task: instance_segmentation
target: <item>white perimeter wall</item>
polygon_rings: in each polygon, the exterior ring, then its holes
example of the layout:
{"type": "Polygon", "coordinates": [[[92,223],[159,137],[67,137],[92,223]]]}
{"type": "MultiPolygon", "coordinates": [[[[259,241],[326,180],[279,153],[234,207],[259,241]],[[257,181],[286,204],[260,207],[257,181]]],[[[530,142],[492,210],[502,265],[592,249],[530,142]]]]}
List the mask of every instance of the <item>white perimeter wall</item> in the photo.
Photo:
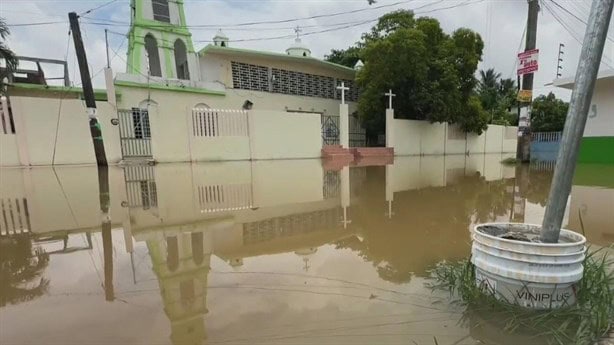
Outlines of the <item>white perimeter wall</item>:
{"type": "Polygon", "coordinates": [[[430,123],[426,121],[395,119],[393,127],[394,133],[394,149],[395,155],[426,155],[490,153],[516,153],[516,137],[517,127],[510,127],[491,125],[480,135],[462,133],[457,126],[444,123],[430,123]]]}
{"type": "Polygon", "coordinates": [[[601,79],[597,81],[594,92],[584,133],[584,137],[610,137],[614,136],[614,78],[609,78],[607,79],[601,79]]]}
{"type": "MultiPolygon", "coordinates": [[[[21,158],[21,163],[29,161],[29,165],[36,166],[56,164],[56,165],[79,164],[96,164],[88,119],[84,102],[78,99],[68,99],[33,97],[12,96],[11,100],[12,110],[16,131],[15,135],[0,135],[2,146],[1,166],[10,166],[19,165],[19,158],[15,161],[15,154],[21,158]],[[13,142],[18,146],[13,148],[13,142]]],[[[121,154],[119,134],[119,127],[111,125],[111,119],[117,117],[115,109],[106,102],[97,102],[98,112],[98,119],[102,129],[108,163],[118,163],[121,159],[121,154]]]]}
{"type": "Polygon", "coordinates": [[[321,132],[321,116],[318,114],[297,114],[284,112],[268,111],[249,111],[249,127],[252,159],[275,159],[298,158],[317,158],[321,157],[321,149],[322,145],[321,132]]]}

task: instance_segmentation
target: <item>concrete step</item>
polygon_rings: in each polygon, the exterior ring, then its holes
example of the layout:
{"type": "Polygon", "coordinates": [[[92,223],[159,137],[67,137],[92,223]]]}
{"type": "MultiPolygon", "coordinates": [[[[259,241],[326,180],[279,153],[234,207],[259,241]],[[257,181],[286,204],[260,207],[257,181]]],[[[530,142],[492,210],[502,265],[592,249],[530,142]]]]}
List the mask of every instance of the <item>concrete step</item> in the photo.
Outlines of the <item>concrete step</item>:
{"type": "Polygon", "coordinates": [[[394,150],[393,148],[383,147],[369,147],[367,148],[355,148],[355,155],[358,157],[383,156],[394,156],[394,150]]]}

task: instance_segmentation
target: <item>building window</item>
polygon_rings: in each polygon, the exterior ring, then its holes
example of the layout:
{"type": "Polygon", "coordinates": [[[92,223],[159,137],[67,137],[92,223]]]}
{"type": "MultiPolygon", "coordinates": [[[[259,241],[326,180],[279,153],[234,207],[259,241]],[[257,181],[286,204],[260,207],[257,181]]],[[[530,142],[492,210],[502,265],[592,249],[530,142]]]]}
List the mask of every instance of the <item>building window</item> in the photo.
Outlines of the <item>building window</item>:
{"type": "Polygon", "coordinates": [[[139,139],[147,139],[151,138],[151,133],[148,113],[148,109],[132,108],[132,116],[134,132],[134,138],[139,139]]]}
{"type": "Polygon", "coordinates": [[[170,23],[170,16],[168,0],[152,0],[153,14],[154,20],[163,22],[170,23]]]}
{"type": "Polygon", "coordinates": [[[186,46],[181,39],[177,39],[174,44],[174,51],[176,67],[177,75],[178,79],[186,80],[190,80],[186,46]]]}
{"type": "Polygon", "coordinates": [[[157,42],[154,36],[148,33],[145,37],[145,47],[148,59],[149,75],[154,76],[161,77],[162,75],[158,47],[157,42]]]}

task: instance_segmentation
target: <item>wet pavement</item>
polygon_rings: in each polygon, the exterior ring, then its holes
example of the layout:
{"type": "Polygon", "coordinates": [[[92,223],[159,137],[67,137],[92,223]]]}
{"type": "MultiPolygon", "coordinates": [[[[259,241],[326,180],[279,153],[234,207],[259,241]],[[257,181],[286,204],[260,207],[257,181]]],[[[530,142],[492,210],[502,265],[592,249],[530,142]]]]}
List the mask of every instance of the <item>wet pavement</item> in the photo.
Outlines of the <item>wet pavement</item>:
{"type": "MultiPolygon", "coordinates": [[[[469,228],[480,222],[511,221],[541,224],[554,165],[545,163],[519,168],[501,165],[502,155],[431,157],[396,157],[393,165],[327,169],[319,160],[237,162],[116,167],[109,167],[110,228],[101,225],[109,219],[102,217],[96,167],[65,167],[0,170],[1,204],[0,225],[0,344],[448,344],[542,344],[544,340],[525,335],[505,336],[496,320],[448,302],[448,293],[425,288],[430,269],[439,262],[463,259],[470,254],[469,228]]],[[[614,242],[614,170],[606,166],[579,166],[564,222],[570,230],[584,232],[592,244],[603,246],[614,242]]]]}

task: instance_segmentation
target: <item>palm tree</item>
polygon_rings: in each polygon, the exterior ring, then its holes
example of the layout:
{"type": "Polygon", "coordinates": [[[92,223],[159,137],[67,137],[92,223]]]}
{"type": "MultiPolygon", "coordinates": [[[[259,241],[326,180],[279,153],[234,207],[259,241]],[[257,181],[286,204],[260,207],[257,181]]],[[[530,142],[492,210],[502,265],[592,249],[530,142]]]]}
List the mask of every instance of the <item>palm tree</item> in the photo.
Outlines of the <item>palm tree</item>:
{"type": "Polygon", "coordinates": [[[10,35],[10,31],[6,23],[5,19],[0,17],[0,58],[3,58],[5,62],[5,69],[0,71],[0,93],[4,91],[3,82],[4,78],[10,73],[17,68],[18,62],[17,58],[13,51],[9,48],[5,41],[8,37],[10,35]]]}
{"type": "Polygon", "coordinates": [[[496,89],[498,85],[498,81],[501,77],[501,73],[499,73],[495,72],[494,68],[489,69],[485,71],[480,69],[480,78],[479,85],[481,89],[487,89],[494,88],[496,89]]]}

